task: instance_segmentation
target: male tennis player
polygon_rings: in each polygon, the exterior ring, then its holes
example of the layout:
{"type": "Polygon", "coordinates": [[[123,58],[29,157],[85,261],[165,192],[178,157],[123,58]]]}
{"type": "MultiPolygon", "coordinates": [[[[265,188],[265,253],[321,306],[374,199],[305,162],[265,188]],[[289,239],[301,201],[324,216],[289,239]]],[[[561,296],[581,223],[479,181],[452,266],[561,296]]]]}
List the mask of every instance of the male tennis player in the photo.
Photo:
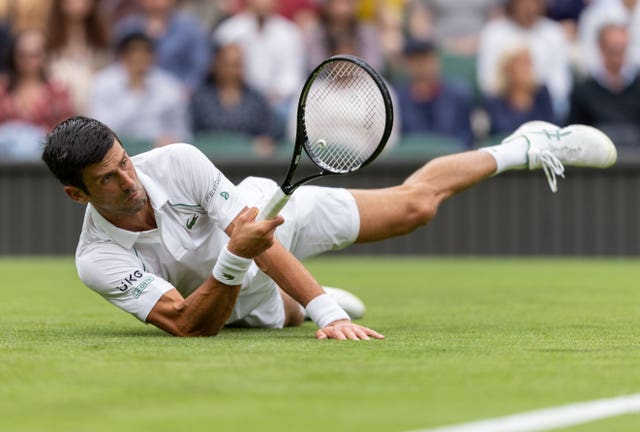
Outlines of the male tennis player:
{"type": "Polygon", "coordinates": [[[301,324],[304,310],[319,327],[316,337],[359,340],[384,337],[379,333],[351,322],[348,315],[301,264],[300,259],[355,243],[376,241],[408,233],[432,220],[444,199],[488,177],[509,169],[544,169],[554,190],[556,175],[563,175],[563,164],[604,168],[613,164],[617,156],[613,143],[601,132],[588,126],[571,126],[561,129],[548,123],[536,122],[525,124],[499,146],[434,159],[412,174],[403,184],[385,189],[357,190],[304,186],[295,192],[280,216],[272,220],[254,221],[260,207],[278,187],[272,180],[249,177],[235,187],[196,147],[177,143],[129,158],[115,133],[95,119],[76,117],[63,122],[49,134],[42,158],[61,182],[67,195],[76,202],[88,204],[76,255],[77,272],[84,283],[114,305],[176,336],[216,335],[226,324],[275,328],[301,324]]]}

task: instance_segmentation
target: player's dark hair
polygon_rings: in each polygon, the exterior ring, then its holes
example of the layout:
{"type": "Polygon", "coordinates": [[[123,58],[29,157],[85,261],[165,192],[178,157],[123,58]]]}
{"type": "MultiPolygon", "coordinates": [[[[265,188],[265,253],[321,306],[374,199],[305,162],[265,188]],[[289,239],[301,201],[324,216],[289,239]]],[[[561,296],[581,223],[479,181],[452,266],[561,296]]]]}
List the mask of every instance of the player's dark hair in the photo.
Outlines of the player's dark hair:
{"type": "Polygon", "coordinates": [[[83,169],[90,165],[100,162],[116,141],[120,142],[119,138],[109,127],[97,120],[81,116],[77,116],[68,119],[56,126],[54,130],[48,134],[43,151],[42,158],[50,170],[63,185],[78,187],[88,194],[82,175],[83,169]]]}

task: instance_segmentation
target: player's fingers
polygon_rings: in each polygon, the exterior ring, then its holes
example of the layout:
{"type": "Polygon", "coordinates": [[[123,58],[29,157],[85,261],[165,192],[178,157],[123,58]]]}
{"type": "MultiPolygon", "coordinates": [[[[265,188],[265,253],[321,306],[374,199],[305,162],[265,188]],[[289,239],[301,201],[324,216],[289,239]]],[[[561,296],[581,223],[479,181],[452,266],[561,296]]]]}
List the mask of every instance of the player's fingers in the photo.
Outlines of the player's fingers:
{"type": "Polygon", "coordinates": [[[357,328],[354,328],[354,332],[360,340],[370,340],[370,339],[366,333],[363,328],[359,327],[355,327],[357,328]]]}
{"type": "Polygon", "coordinates": [[[259,209],[255,207],[250,207],[252,208],[248,208],[244,216],[245,216],[245,219],[250,222],[255,220],[255,219],[259,213],[259,209]]]}
{"type": "Polygon", "coordinates": [[[280,214],[272,219],[265,220],[260,223],[264,224],[260,227],[264,230],[265,234],[274,234],[277,227],[283,224],[284,223],[284,219],[280,214]]]}
{"type": "Polygon", "coordinates": [[[325,333],[323,329],[318,329],[316,333],[316,338],[319,339],[327,339],[328,337],[326,333],[325,333]]]}
{"type": "Polygon", "coordinates": [[[257,213],[254,211],[258,210],[254,207],[250,208],[249,207],[245,207],[239,214],[237,220],[238,225],[243,225],[248,223],[255,219],[257,213]]]}
{"type": "Polygon", "coordinates": [[[328,326],[330,327],[325,327],[324,331],[325,333],[330,338],[340,340],[346,340],[347,338],[343,332],[337,328],[336,327],[328,326]]]}
{"type": "Polygon", "coordinates": [[[369,336],[373,337],[377,339],[383,339],[386,337],[385,336],[373,330],[366,327],[362,327],[361,325],[361,329],[369,336]]]}
{"type": "Polygon", "coordinates": [[[346,337],[347,339],[352,340],[359,341],[360,339],[353,329],[349,327],[347,327],[343,329],[342,332],[346,337]]]}
{"type": "Polygon", "coordinates": [[[285,220],[283,216],[282,215],[278,215],[272,219],[269,220],[273,228],[275,228],[283,224],[285,220]]]}

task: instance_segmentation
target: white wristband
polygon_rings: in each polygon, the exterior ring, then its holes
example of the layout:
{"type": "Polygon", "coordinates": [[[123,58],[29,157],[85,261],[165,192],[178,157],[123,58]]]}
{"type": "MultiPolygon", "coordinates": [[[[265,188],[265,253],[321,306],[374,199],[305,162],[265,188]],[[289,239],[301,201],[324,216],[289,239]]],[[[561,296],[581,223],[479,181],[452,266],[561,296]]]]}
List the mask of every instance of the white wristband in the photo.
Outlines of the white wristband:
{"type": "Polygon", "coordinates": [[[338,320],[350,320],[348,314],[327,294],[322,294],[308,303],[305,309],[308,315],[319,328],[323,328],[327,326],[331,323],[338,320]]]}
{"type": "Polygon", "coordinates": [[[248,258],[241,257],[231,253],[225,245],[219,256],[217,261],[212,271],[212,276],[217,280],[223,284],[232,286],[241,285],[245,275],[247,272],[253,260],[248,258]]]}

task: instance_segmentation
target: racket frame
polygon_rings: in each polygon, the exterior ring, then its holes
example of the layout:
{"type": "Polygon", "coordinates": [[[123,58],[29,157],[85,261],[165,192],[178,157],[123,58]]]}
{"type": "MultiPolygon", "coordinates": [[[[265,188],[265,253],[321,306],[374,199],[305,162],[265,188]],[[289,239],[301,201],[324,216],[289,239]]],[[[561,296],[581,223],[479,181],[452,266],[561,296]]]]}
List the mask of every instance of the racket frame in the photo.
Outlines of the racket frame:
{"type": "Polygon", "coordinates": [[[261,211],[257,219],[260,220],[273,218],[277,215],[287,202],[291,194],[300,186],[318,177],[330,175],[341,175],[348,174],[366,166],[376,159],[383,150],[391,133],[394,121],[393,103],[388,89],[380,75],[369,65],[363,60],[356,56],[350,55],[337,55],[326,59],[315,68],[308,77],[302,89],[297,108],[295,145],[291,161],[286,176],[280,187],[261,211]],[[313,83],[318,75],[328,63],[343,61],[354,63],[362,69],[371,77],[378,88],[383,99],[385,111],[385,129],[376,149],[363,163],[347,171],[335,172],[321,167],[321,162],[309,148],[309,142],[305,126],[305,113],[307,98],[313,83]],[[303,148],[309,159],[322,170],[303,178],[294,183],[291,183],[299,165],[303,148]]]}

